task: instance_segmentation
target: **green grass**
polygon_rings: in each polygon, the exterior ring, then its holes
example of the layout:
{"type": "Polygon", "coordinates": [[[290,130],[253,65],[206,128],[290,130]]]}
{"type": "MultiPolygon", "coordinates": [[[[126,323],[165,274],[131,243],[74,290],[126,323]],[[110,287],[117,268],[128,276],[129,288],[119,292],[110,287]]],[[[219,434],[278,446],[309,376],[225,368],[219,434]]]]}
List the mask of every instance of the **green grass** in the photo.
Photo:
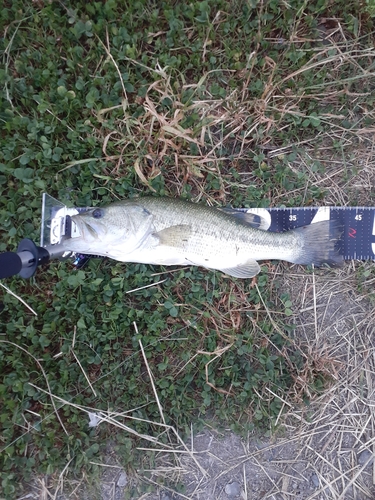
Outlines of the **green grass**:
{"type": "MultiPolygon", "coordinates": [[[[16,1],[6,3],[0,14],[2,30],[0,177],[1,251],[13,250],[24,236],[38,241],[43,191],[73,206],[95,205],[142,193],[177,196],[208,203],[253,206],[322,204],[336,197],[320,179],[331,173],[321,154],[322,147],[343,163],[342,182],[351,181],[351,155],[369,139],[362,131],[373,125],[373,9],[368,1],[359,10],[356,1],[280,2],[206,0],[201,2],[74,2],[74,10],[57,3],[16,1]],[[321,34],[333,36],[323,42],[321,34]]],[[[316,370],[309,354],[303,352],[293,334],[291,303],[272,267],[264,267],[255,284],[196,268],[171,270],[136,264],[128,265],[93,259],[84,270],[75,271],[69,263],[53,262],[27,282],[15,277],[5,283],[35,310],[37,317],[4,290],[0,338],[0,495],[13,499],[33,475],[59,473],[68,463],[77,476],[93,467],[90,462],[103,452],[102,444],[116,433],[125,465],[132,467],[140,438],[108,424],[89,429],[85,410],[127,412],[120,420],[139,434],[167,439],[156,423],[161,422],[160,408],[148,376],[147,364],[152,371],[165,422],[185,436],[192,422],[201,427],[207,419],[242,433],[257,428],[273,430],[284,409],[283,400],[304,404],[310,395],[321,392],[328,381],[325,371],[316,370]],[[155,286],[127,293],[150,284],[155,286]],[[146,356],[141,355],[140,339],[146,356]]],[[[357,201],[358,192],[347,189],[349,203],[357,201]]]]}

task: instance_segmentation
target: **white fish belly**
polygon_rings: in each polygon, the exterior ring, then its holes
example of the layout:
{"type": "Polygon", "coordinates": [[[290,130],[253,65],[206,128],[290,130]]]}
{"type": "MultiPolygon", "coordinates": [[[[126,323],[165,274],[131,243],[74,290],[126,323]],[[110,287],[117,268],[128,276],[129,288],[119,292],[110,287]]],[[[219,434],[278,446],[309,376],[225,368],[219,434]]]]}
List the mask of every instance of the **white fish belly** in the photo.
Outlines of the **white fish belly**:
{"type": "Polygon", "coordinates": [[[147,241],[133,252],[129,253],[121,251],[121,246],[117,249],[112,247],[109,256],[120,261],[137,263],[141,262],[146,264],[161,265],[194,265],[214,269],[222,269],[242,265],[250,260],[267,260],[280,259],[289,261],[293,260],[293,250],[289,248],[260,246],[248,244],[249,245],[241,245],[235,242],[213,238],[208,237],[203,240],[199,238],[193,238],[188,241],[185,246],[176,247],[160,244],[155,244],[155,240],[151,242],[147,241]]]}

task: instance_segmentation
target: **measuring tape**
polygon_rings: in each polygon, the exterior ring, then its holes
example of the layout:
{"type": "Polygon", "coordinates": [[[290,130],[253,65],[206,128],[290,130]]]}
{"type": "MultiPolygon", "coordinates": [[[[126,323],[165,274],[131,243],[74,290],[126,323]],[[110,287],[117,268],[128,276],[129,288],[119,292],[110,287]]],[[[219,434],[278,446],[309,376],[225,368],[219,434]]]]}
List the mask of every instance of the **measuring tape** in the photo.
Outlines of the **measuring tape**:
{"type": "Polygon", "coordinates": [[[253,213],[260,216],[268,222],[265,229],[275,232],[282,232],[313,223],[326,220],[338,220],[342,229],[342,234],[339,242],[340,252],[345,260],[375,260],[375,207],[301,207],[297,208],[258,208],[236,209],[242,212],[253,213]]]}

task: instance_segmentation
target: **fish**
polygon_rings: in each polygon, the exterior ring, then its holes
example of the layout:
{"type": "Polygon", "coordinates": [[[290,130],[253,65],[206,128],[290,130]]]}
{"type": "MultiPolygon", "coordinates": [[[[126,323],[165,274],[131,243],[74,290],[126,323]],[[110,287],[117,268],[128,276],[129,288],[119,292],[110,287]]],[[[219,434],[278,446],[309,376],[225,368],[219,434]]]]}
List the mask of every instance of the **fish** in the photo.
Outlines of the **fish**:
{"type": "Polygon", "coordinates": [[[70,218],[79,232],[79,236],[65,240],[63,244],[66,250],[82,254],[89,254],[108,257],[121,262],[138,263],[169,266],[192,265],[220,271],[228,275],[239,278],[252,278],[261,271],[258,261],[271,260],[281,260],[296,264],[320,266],[324,264],[331,266],[341,265],[343,258],[337,247],[341,234],[339,223],[333,220],[321,221],[279,233],[264,230],[264,222],[261,216],[228,208],[217,208],[176,198],[146,196],[114,202],[107,206],[89,208],[70,218]]]}

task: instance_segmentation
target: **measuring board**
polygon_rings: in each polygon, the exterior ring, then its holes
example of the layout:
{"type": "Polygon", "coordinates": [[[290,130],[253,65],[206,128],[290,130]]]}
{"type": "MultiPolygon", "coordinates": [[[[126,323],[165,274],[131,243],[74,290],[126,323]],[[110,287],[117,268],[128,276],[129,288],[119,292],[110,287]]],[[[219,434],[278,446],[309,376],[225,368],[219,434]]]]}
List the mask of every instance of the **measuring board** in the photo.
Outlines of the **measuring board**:
{"type": "Polygon", "coordinates": [[[342,234],[338,246],[339,250],[345,260],[375,260],[375,207],[300,207],[296,208],[251,208],[237,209],[238,211],[252,213],[258,215],[267,221],[267,231],[282,232],[298,227],[325,220],[337,220],[342,228],[342,234]]]}

